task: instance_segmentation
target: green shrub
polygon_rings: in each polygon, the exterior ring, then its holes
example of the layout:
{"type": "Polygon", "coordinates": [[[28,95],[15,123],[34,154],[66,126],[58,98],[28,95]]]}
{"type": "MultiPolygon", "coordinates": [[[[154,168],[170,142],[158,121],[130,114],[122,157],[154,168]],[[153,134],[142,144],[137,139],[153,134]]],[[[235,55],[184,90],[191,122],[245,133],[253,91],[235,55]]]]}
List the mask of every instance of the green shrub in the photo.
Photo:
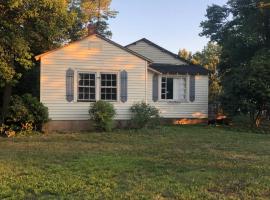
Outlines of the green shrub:
{"type": "Polygon", "coordinates": [[[30,94],[26,94],[22,96],[22,98],[25,104],[28,108],[28,109],[33,117],[34,120],[33,123],[37,130],[41,130],[43,124],[49,121],[49,119],[48,108],[41,103],[36,97],[32,97],[30,94]]]}
{"type": "Polygon", "coordinates": [[[7,116],[5,120],[6,123],[12,130],[17,131],[24,131],[41,130],[42,126],[42,124],[47,122],[49,120],[48,115],[48,108],[43,105],[37,98],[33,97],[29,94],[26,94],[22,96],[18,96],[16,95],[12,96],[7,116]]]}
{"type": "Polygon", "coordinates": [[[96,102],[91,104],[89,111],[90,116],[92,120],[93,120],[95,124],[96,130],[101,131],[111,131],[113,127],[113,117],[114,117],[116,113],[114,107],[111,103],[103,101],[98,101],[96,102]]]}
{"type": "Polygon", "coordinates": [[[153,106],[150,105],[145,103],[146,102],[140,102],[142,103],[137,103],[133,104],[130,110],[132,114],[132,126],[134,126],[136,128],[143,128],[147,127],[151,128],[156,126],[160,124],[160,121],[159,110],[153,106]]]}

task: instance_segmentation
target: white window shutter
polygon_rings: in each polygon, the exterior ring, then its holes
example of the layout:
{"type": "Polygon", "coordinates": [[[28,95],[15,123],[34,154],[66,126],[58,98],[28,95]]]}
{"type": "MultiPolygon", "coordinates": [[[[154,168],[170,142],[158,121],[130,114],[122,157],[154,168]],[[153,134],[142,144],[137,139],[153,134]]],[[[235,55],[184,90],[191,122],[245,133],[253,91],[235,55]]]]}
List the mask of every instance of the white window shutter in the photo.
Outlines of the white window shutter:
{"type": "Polygon", "coordinates": [[[124,69],[122,72],[121,70],[120,77],[120,94],[121,102],[123,102],[123,103],[127,101],[128,95],[128,75],[126,71],[124,69]]]}
{"type": "Polygon", "coordinates": [[[66,72],[66,99],[68,102],[72,102],[74,99],[74,69],[73,71],[70,67],[66,72]]]}

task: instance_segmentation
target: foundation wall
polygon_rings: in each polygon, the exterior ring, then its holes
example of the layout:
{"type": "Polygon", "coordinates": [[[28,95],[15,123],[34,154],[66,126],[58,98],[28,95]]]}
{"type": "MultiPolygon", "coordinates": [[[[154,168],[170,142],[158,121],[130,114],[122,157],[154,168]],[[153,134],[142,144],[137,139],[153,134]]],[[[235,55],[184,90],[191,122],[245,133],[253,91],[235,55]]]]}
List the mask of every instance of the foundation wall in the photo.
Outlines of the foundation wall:
{"type": "MultiPolygon", "coordinates": [[[[54,120],[47,123],[43,126],[43,130],[45,133],[60,132],[70,132],[89,131],[94,131],[94,124],[92,121],[88,120],[54,120]]],[[[197,124],[207,124],[208,120],[206,119],[178,119],[166,118],[162,118],[161,120],[161,124],[164,125],[178,125],[197,124]]],[[[128,120],[116,120],[114,125],[118,128],[127,128],[132,123],[128,120]]]]}

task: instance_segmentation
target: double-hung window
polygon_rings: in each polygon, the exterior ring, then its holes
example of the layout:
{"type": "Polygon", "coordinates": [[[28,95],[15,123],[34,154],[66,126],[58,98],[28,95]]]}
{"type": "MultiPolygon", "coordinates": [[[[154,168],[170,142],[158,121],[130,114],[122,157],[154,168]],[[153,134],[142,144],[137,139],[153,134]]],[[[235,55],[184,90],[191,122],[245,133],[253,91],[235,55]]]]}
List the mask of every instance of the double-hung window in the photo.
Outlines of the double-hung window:
{"type": "Polygon", "coordinates": [[[173,78],[162,77],[161,95],[161,99],[173,99],[173,78]]]}
{"type": "Polygon", "coordinates": [[[162,77],[161,84],[161,99],[164,100],[173,100],[178,101],[187,100],[187,78],[186,76],[180,77],[180,76],[178,77],[162,77]]]}
{"type": "Polygon", "coordinates": [[[78,101],[87,101],[85,102],[91,101],[95,101],[96,99],[96,74],[94,73],[78,73],[78,101]]]}
{"type": "Polygon", "coordinates": [[[117,99],[117,74],[115,73],[101,73],[101,86],[100,84],[101,97],[100,95],[101,100],[116,101],[117,99]]]}

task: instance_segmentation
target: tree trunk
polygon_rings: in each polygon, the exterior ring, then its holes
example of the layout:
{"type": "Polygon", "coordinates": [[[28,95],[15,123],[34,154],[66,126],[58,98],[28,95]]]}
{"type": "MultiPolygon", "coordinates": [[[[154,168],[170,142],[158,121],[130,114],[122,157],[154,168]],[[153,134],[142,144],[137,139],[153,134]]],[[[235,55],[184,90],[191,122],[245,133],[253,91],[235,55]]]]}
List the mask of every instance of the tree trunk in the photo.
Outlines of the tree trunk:
{"type": "Polygon", "coordinates": [[[12,86],[9,84],[7,84],[4,88],[3,99],[3,103],[1,111],[1,117],[0,122],[3,123],[8,111],[8,107],[10,102],[12,91],[12,86]]]}

